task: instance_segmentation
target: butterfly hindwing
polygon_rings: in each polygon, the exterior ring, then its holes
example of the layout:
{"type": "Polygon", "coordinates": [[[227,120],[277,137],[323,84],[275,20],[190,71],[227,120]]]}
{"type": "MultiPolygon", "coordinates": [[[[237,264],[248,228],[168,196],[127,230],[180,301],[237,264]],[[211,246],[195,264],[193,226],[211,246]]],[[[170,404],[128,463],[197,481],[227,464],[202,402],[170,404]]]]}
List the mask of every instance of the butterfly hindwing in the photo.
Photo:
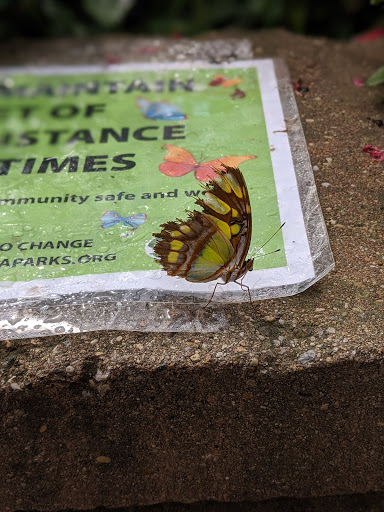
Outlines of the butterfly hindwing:
{"type": "Polygon", "coordinates": [[[149,99],[141,97],[137,97],[135,100],[135,101],[137,107],[146,118],[150,105],[149,99]]]}
{"type": "Polygon", "coordinates": [[[190,212],[188,221],[169,222],[163,225],[161,233],[154,234],[159,240],[153,249],[160,257],[160,262],[169,275],[180,276],[190,281],[203,282],[215,279],[220,275],[221,268],[233,257],[233,248],[229,240],[211,219],[204,213],[197,211],[190,212]]]}
{"type": "Polygon", "coordinates": [[[159,169],[162,173],[168,176],[175,177],[182,176],[190,172],[195,169],[198,164],[194,157],[188,150],[174,146],[169,144],[165,144],[163,148],[166,148],[168,152],[164,158],[165,162],[159,165],[159,169]]]}
{"type": "Polygon", "coordinates": [[[123,221],[123,219],[117,212],[111,211],[106,211],[102,216],[100,220],[101,222],[101,227],[105,229],[113,226],[118,224],[123,221]]]}
{"type": "Polygon", "coordinates": [[[123,225],[127,227],[131,230],[135,230],[136,229],[142,224],[145,222],[147,215],[142,213],[138,213],[140,214],[134,214],[123,219],[122,218],[123,225]]]}
{"type": "Polygon", "coordinates": [[[242,162],[256,158],[256,156],[250,155],[248,156],[228,156],[219,158],[200,164],[195,170],[195,176],[197,180],[204,182],[208,182],[217,178],[216,170],[222,166],[237,168],[242,162]]]}
{"type": "Polygon", "coordinates": [[[165,161],[159,165],[159,170],[164,174],[171,177],[179,177],[194,171],[195,177],[198,180],[204,182],[208,182],[216,178],[217,176],[215,169],[223,165],[227,167],[237,168],[244,161],[256,158],[254,155],[242,156],[227,156],[206,162],[198,162],[192,154],[188,150],[169,144],[165,144],[163,148],[167,149],[167,153],[164,158],[165,161]]]}
{"type": "Polygon", "coordinates": [[[187,116],[181,111],[179,107],[168,102],[164,101],[159,101],[151,103],[147,98],[137,97],[135,101],[136,101],[136,105],[140,111],[146,118],[154,120],[166,121],[177,120],[184,120],[187,116]]]}
{"type": "Polygon", "coordinates": [[[123,218],[119,213],[112,211],[106,211],[102,216],[100,220],[101,222],[101,227],[105,229],[112,227],[120,223],[120,222],[126,227],[130,230],[133,231],[139,227],[139,226],[145,222],[147,215],[142,213],[134,214],[130,216],[123,218]]]}

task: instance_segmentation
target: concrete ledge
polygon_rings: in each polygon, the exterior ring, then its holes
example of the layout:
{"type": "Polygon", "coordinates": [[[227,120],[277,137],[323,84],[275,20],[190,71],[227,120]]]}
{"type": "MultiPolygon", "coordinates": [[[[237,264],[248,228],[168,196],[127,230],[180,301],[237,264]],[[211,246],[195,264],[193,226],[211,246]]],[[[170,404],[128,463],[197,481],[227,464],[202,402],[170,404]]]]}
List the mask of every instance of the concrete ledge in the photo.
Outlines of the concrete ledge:
{"type": "MultiPolygon", "coordinates": [[[[176,503],[165,503],[156,505],[142,506],[136,506],[125,508],[113,509],[113,512],[323,512],[328,509],[334,512],[380,512],[384,507],[384,498],[382,493],[370,493],[362,495],[350,495],[303,499],[285,498],[276,499],[260,502],[243,502],[233,503],[203,502],[190,504],[176,503]]],[[[101,508],[93,509],[92,512],[105,512],[106,508],[102,507],[101,508]]]]}
{"type": "MultiPolygon", "coordinates": [[[[29,510],[91,509],[98,506],[115,507],[172,502],[192,503],[201,500],[233,501],[257,501],[281,497],[306,497],[384,491],[383,434],[384,425],[383,378],[383,166],[361,151],[365,143],[383,147],[383,130],[367,118],[383,118],[381,89],[367,90],[353,86],[353,77],[366,77],[382,63],[383,41],[362,45],[299,37],[280,31],[267,31],[255,34],[237,34],[251,40],[256,57],[276,55],[286,58],[293,80],[301,78],[311,91],[298,100],[323,208],[336,261],[337,270],[302,295],[258,304],[219,307],[229,320],[228,332],[220,334],[166,334],[103,332],[1,342],[1,382],[0,399],[2,415],[0,474],[2,511],[29,510]]],[[[82,41],[28,44],[28,56],[24,44],[4,45],[0,53],[3,64],[62,62],[85,63],[82,41]]],[[[102,59],[108,46],[121,56],[132,39],[93,40],[92,62],[102,59]]]]}
{"type": "MultiPolygon", "coordinates": [[[[199,337],[181,348],[189,360],[201,350],[201,362],[181,365],[176,355],[175,360],[155,367],[145,362],[147,335],[143,335],[142,344],[130,345],[130,337],[102,334],[102,341],[86,340],[77,335],[70,341],[57,338],[39,339],[28,349],[29,355],[45,359],[39,378],[29,383],[27,378],[21,391],[11,385],[1,396],[3,417],[1,474],[3,510],[57,510],[69,508],[81,509],[102,506],[113,507],[174,501],[191,502],[202,500],[233,501],[256,501],[283,496],[305,497],[381,490],[383,485],[383,363],[379,360],[363,363],[353,361],[292,371],[264,371],[273,361],[269,354],[257,365],[235,340],[226,339],[225,363],[209,362],[199,337]],[[104,359],[115,362],[113,370],[105,367],[104,359]],[[136,364],[128,363],[135,351],[136,364]],[[43,375],[50,365],[52,370],[43,375]]],[[[17,345],[6,360],[15,375],[20,370],[17,345]]],[[[169,346],[168,350],[180,341],[159,335],[151,343],[169,346]]]]}

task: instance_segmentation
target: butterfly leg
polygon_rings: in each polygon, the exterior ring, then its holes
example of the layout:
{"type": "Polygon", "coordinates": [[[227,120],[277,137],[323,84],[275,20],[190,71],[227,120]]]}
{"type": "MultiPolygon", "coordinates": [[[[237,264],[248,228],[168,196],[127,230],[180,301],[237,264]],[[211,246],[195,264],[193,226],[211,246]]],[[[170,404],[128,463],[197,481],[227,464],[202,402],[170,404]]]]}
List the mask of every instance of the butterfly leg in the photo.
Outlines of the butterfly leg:
{"type": "Polygon", "coordinates": [[[206,308],[209,305],[213,298],[216,291],[216,289],[218,285],[223,285],[227,283],[225,283],[217,282],[215,285],[213,292],[210,298],[207,303],[202,307],[206,308]]]}
{"type": "Polygon", "coordinates": [[[249,303],[252,304],[252,300],[250,292],[250,290],[249,286],[243,284],[242,279],[241,282],[235,281],[234,282],[240,286],[242,290],[246,289],[248,293],[249,299],[249,303]]]}

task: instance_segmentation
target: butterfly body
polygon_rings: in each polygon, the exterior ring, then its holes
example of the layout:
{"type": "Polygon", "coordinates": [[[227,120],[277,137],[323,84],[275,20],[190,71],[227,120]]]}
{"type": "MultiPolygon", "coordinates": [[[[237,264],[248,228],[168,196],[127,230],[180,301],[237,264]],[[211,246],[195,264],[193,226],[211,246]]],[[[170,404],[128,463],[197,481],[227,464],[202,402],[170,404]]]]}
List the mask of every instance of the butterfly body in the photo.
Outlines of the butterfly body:
{"type": "Polygon", "coordinates": [[[204,199],[199,198],[195,203],[203,209],[188,212],[188,221],[177,220],[168,222],[162,225],[162,232],[153,235],[159,239],[153,250],[160,258],[159,262],[169,275],[182,277],[191,282],[207,282],[219,279],[225,284],[232,281],[236,281],[253,268],[253,259],[246,259],[251,240],[252,222],[251,211],[248,192],[244,178],[240,169],[223,165],[224,171],[215,170],[216,177],[205,186],[205,194],[204,199]]]}
{"type": "Polygon", "coordinates": [[[145,222],[147,215],[142,213],[132,215],[124,218],[116,212],[112,211],[107,211],[102,215],[101,219],[101,227],[105,229],[105,228],[109,228],[121,223],[130,230],[133,231],[139,227],[139,226],[145,222]]]}

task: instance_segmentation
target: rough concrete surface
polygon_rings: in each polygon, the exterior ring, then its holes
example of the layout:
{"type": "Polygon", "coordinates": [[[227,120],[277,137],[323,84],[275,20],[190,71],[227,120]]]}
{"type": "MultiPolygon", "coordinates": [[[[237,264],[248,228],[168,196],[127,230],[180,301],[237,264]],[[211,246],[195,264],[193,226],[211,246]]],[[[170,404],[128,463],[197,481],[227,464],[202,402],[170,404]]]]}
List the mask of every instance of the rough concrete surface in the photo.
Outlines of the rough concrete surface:
{"type": "MultiPolygon", "coordinates": [[[[223,334],[159,334],[132,332],[101,332],[1,342],[1,408],[2,414],[0,474],[1,512],[20,510],[54,511],[64,509],[84,509],[212,500],[223,502],[258,501],[282,497],[303,498],[384,491],[384,451],[383,280],[384,162],[377,162],[361,150],[367,143],[384,149],[384,128],[371,120],[384,119],[384,88],[367,89],[353,85],[354,77],[367,77],[383,63],[384,39],[364,44],[295,36],[279,29],[254,33],[208,34],[202,39],[212,41],[218,37],[247,37],[251,40],[255,57],[276,56],[285,57],[293,80],[302,79],[309,92],[297,99],[337,268],[305,293],[288,298],[257,303],[222,306],[230,324],[223,334]]],[[[103,62],[107,53],[127,61],[127,48],[140,48],[140,40],[117,38],[44,42],[13,42],[1,45],[0,60],[1,65],[103,62]]],[[[159,41],[175,60],[192,44],[159,41]]]]}
{"type": "Polygon", "coordinates": [[[93,510],[92,512],[200,512],[323,512],[327,510],[334,512],[381,512],[384,508],[384,495],[381,493],[371,493],[363,495],[350,495],[303,499],[284,498],[271,500],[260,502],[221,503],[213,502],[204,502],[189,504],[174,503],[145,506],[133,506],[128,508],[108,509],[101,507],[93,510]]]}

